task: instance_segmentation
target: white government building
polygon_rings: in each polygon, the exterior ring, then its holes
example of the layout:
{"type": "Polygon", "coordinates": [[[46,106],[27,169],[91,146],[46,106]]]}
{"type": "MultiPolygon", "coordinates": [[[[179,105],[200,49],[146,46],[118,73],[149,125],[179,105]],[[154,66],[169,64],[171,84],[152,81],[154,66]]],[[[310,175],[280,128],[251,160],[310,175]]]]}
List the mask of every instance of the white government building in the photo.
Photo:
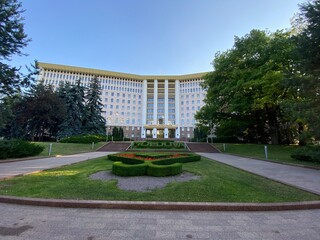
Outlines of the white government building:
{"type": "Polygon", "coordinates": [[[68,82],[73,84],[80,78],[83,86],[88,87],[92,77],[96,77],[100,80],[102,92],[101,96],[105,118],[107,123],[106,130],[107,134],[111,134],[112,128],[116,126],[123,128],[125,137],[134,139],[157,138],[168,138],[186,140],[193,137],[193,130],[196,122],[193,115],[204,105],[204,100],[206,92],[201,86],[205,73],[199,73],[184,75],[157,76],[139,75],[86,68],[38,62],[40,72],[37,79],[47,85],[51,85],[57,88],[61,82],[68,82]]]}

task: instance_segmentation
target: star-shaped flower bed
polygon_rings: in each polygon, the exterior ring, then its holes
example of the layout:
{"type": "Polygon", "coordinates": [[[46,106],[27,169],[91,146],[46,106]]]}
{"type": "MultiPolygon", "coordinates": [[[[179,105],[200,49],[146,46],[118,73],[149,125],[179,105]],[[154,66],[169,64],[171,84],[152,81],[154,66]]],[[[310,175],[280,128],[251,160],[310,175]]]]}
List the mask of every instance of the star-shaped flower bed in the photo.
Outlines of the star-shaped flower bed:
{"type": "Polygon", "coordinates": [[[182,164],[188,162],[198,161],[202,158],[197,154],[177,153],[120,153],[118,154],[109,155],[108,158],[114,162],[112,167],[112,171],[115,175],[122,176],[139,176],[146,175],[159,177],[176,175],[182,173],[182,164]]]}

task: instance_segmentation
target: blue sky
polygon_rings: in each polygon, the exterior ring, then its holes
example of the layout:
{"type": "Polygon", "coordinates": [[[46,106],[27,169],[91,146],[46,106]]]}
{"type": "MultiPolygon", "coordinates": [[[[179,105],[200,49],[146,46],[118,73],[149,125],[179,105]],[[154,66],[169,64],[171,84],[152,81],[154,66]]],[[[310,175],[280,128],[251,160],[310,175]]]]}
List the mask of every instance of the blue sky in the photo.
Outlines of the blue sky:
{"type": "Polygon", "coordinates": [[[33,41],[23,51],[29,55],[25,57],[13,56],[12,65],[23,65],[31,63],[36,59],[42,62],[61,64],[145,75],[151,74],[156,75],[184,74],[211,71],[212,67],[211,63],[217,51],[224,51],[232,47],[234,36],[243,36],[253,29],[257,29],[274,31],[290,27],[290,18],[299,10],[298,5],[305,0],[138,0],[93,0],[89,1],[81,0],[24,0],[23,4],[25,21],[25,31],[33,41]]]}

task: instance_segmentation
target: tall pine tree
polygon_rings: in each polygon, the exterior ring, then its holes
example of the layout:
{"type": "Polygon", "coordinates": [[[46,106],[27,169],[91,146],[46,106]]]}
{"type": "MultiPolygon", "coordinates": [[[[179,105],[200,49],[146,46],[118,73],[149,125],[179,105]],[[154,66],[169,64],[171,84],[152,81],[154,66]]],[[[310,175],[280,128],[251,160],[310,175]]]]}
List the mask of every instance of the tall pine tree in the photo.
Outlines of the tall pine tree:
{"type": "Polygon", "coordinates": [[[83,124],[84,129],[85,133],[90,134],[105,134],[105,127],[106,123],[104,118],[102,115],[103,106],[101,100],[101,92],[100,83],[97,77],[93,77],[95,78],[92,78],[86,95],[86,101],[85,116],[83,124]]]}
{"type": "Polygon", "coordinates": [[[59,132],[58,134],[59,138],[62,138],[70,136],[80,135],[84,133],[83,123],[85,114],[85,99],[84,88],[81,84],[81,80],[79,79],[76,84],[72,86],[68,83],[59,86],[58,91],[59,96],[64,102],[66,106],[67,112],[66,117],[62,123],[59,127],[59,132]]]}

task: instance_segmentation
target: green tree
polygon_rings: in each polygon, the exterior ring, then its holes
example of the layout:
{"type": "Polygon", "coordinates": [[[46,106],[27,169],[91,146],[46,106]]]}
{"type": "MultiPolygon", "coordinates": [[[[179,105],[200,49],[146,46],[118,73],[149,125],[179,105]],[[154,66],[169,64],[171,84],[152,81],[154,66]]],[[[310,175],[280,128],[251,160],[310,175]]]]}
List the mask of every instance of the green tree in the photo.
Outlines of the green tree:
{"type": "Polygon", "coordinates": [[[243,139],[247,141],[253,141],[266,143],[270,141],[274,144],[281,142],[287,135],[282,134],[282,130],[287,124],[281,104],[283,100],[288,97],[288,92],[283,83],[286,77],[286,72],[291,72],[292,64],[292,52],[293,44],[289,37],[289,33],[284,33],[279,31],[271,34],[264,31],[257,30],[253,30],[242,38],[236,37],[234,45],[232,49],[222,53],[218,52],[216,55],[213,63],[214,71],[206,75],[204,86],[207,90],[206,105],[196,116],[197,120],[201,123],[212,121],[217,128],[217,134],[219,133],[223,136],[235,137],[243,139]],[[207,120],[202,120],[204,116],[207,120]]]}
{"type": "Polygon", "coordinates": [[[86,99],[85,116],[83,124],[84,129],[85,133],[90,134],[105,134],[105,128],[106,124],[105,119],[102,115],[103,109],[103,107],[101,99],[101,92],[100,83],[97,77],[93,77],[95,78],[92,78],[88,89],[87,90],[86,99]]]}
{"type": "Polygon", "coordinates": [[[303,24],[303,28],[295,35],[292,38],[296,45],[296,52],[294,65],[297,73],[290,77],[290,81],[287,82],[287,85],[296,96],[296,101],[288,102],[288,104],[292,110],[292,116],[297,119],[299,126],[299,131],[302,137],[301,139],[304,144],[306,139],[313,137],[319,140],[320,138],[320,123],[317,118],[320,114],[320,34],[320,0],[313,0],[300,5],[300,10],[299,19],[303,24]]]}
{"type": "Polygon", "coordinates": [[[22,126],[24,134],[24,137],[29,137],[33,140],[42,140],[46,137],[51,138],[55,138],[58,131],[58,127],[64,119],[65,115],[65,107],[63,102],[57,95],[53,90],[51,86],[45,86],[41,83],[32,88],[30,94],[24,97],[22,101],[16,106],[16,110],[17,114],[16,117],[15,122],[22,126]]]}
{"type": "Polygon", "coordinates": [[[15,118],[16,114],[15,107],[16,106],[22,101],[22,97],[19,93],[15,95],[9,96],[5,96],[0,103],[0,113],[1,111],[0,118],[0,137],[12,138],[13,136],[18,135],[13,133],[15,132],[21,132],[15,122],[15,118]],[[13,127],[13,125],[17,126],[13,127]]]}
{"type": "Polygon", "coordinates": [[[20,68],[11,66],[6,62],[10,61],[13,55],[23,55],[22,50],[27,45],[30,40],[27,35],[24,31],[24,27],[22,14],[24,11],[22,7],[21,3],[16,0],[2,0],[0,3],[0,97],[2,94],[6,95],[10,95],[20,91],[21,87],[26,87],[31,85],[33,79],[30,77],[35,73],[31,73],[27,75],[24,75],[19,72],[20,68]]]}
{"type": "Polygon", "coordinates": [[[79,79],[76,84],[77,85],[72,86],[68,83],[59,86],[57,92],[58,96],[62,99],[65,104],[66,108],[66,116],[63,121],[60,125],[58,134],[59,138],[62,138],[70,136],[80,135],[84,133],[83,125],[85,113],[85,97],[84,88],[81,84],[81,80],[79,79]]]}

